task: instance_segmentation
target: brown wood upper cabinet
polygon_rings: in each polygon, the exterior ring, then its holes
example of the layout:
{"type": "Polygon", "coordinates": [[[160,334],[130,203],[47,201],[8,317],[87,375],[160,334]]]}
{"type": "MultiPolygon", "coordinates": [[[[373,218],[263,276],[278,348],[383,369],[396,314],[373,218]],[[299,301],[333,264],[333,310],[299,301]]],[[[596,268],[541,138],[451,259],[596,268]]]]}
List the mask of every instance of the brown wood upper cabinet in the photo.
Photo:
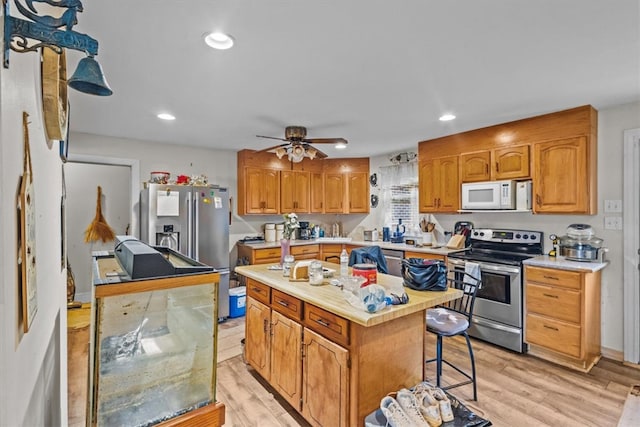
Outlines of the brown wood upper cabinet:
{"type": "Polygon", "coordinates": [[[459,183],[496,180],[531,178],[533,186],[533,213],[573,214],[597,214],[597,111],[589,105],[474,130],[430,140],[419,142],[419,162],[420,212],[453,212],[459,209],[459,183]],[[451,157],[459,158],[459,175],[453,176],[454,165],[451,157]]]}
{"type": "Polygon", "coordinates": [[[280,212],[287,212],[305,213],[309,212],[310,190],[310,174],[306,171],[297,171],[289,170],[280,172],[280,212]]]}
{"type": "Polygon", "coordinates": [[[439,158],[420,160],[419,165],[419,208],[420,212],[455,212],[459,209],[460,203],[460,186],[458,178],[458,156],[448,156],[439,158]]]}
{"type": "Polygon", "coordinates": [[[475,152],[463,153],[460,156],[461,182],[471,182],[495,180],[518,179],[530,177],[530,149],[529,145],[519,145],[500,148],[493,150],[484,150],[475,152]]]}
{"type": "Polygon", "coordinates": [[[347,159],[324,159],[324,213],[369,213],[369,158],[349,158],[347,159]]]}
{"type": "Polygon", "coordinates": [[[247,167],[245,170],[245,176],[247,187],[245,194],[245,200],[244,213],[251,214],[257,213],[264,214],[274,214],[279,212],[279,199],[280,193],[279,189],[280,183],[280,172],[272,169],[267,169],[247,167]]]}

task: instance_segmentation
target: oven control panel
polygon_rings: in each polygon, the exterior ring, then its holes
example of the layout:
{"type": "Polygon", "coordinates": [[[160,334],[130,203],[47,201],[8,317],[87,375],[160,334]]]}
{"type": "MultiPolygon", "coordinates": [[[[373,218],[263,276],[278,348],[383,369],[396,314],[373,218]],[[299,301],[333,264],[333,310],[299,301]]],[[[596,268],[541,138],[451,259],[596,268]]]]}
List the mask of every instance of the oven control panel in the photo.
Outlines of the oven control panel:
{"type": "Polygon", "coordinates": [[[488,242],[521,244],[532,243],[541,243],[542,239],[542,232],[524,230],[502,229],[495,229],[484,228],[480,229],[473,229],[470,237],[474,240],[479,240],[488,242]]]}

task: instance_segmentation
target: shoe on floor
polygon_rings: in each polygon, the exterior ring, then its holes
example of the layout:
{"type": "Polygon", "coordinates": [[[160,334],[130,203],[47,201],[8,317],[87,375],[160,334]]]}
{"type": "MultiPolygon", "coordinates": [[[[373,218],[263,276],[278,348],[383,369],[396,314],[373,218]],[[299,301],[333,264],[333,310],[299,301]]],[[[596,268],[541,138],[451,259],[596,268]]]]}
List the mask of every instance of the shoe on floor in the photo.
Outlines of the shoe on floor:
{"type": "Polygon", "coordinates": [[[420,411],[424,419],[426,420],[430,427],[438,427],[442,424],[442,420],[438,404],[430,405],[426,406],[421,404],[420,411]]]}
{"type": "Polygon", "coordinates": [[[413,421],[406,413],[399,404],[393,397],[389,396],[385,396],[381,401],[380,408],[384,416],[386,417],[388,425],[392,427],[413,427],[414,425],[413,421]]]}
{"type": "Polygon", "coordinates": [[[427,427],[430,424],[423,417],[420,409],[420,405],[415,395],[410,391],[406,389],[403,389],[398,391],[396,395],[396,399],[402,408],[408,415],[411,419],[416,427],[421,426],[427,427]]]}

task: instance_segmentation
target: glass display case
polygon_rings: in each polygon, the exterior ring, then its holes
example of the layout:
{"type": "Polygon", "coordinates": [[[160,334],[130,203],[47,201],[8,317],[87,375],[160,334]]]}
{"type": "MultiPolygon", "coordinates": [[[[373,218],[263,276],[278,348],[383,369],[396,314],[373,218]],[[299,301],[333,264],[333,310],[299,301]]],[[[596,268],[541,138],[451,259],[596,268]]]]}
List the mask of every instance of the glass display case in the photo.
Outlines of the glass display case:
{"type": "Polygon", "coordinates": [[[219,274],[211,271],[134,280],[129,278],[114,255],[93,255],[93,295],[90,358],[90,426],[154,426],[183,418],[206,423],[200,425],[221,425],[224,421],[224,406],[216,401],[217,286],[219,274]]]}

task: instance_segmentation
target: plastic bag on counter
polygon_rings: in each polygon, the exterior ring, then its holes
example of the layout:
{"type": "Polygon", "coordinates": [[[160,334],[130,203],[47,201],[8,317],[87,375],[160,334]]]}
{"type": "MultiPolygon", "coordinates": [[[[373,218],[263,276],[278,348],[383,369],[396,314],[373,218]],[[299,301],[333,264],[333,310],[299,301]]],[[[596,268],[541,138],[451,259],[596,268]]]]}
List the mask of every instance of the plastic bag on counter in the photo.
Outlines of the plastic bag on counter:
{"type": "Polygon", "coordinates": [[[388,305],[406,304],[408,301],[408,295],[402,291],[399,293],[390,292],[380,285],[372,284],[367,286],[355,289],[343,289],[344,297],[352,306],[370,313],[374,313],[383,309],[388,305]]]}

